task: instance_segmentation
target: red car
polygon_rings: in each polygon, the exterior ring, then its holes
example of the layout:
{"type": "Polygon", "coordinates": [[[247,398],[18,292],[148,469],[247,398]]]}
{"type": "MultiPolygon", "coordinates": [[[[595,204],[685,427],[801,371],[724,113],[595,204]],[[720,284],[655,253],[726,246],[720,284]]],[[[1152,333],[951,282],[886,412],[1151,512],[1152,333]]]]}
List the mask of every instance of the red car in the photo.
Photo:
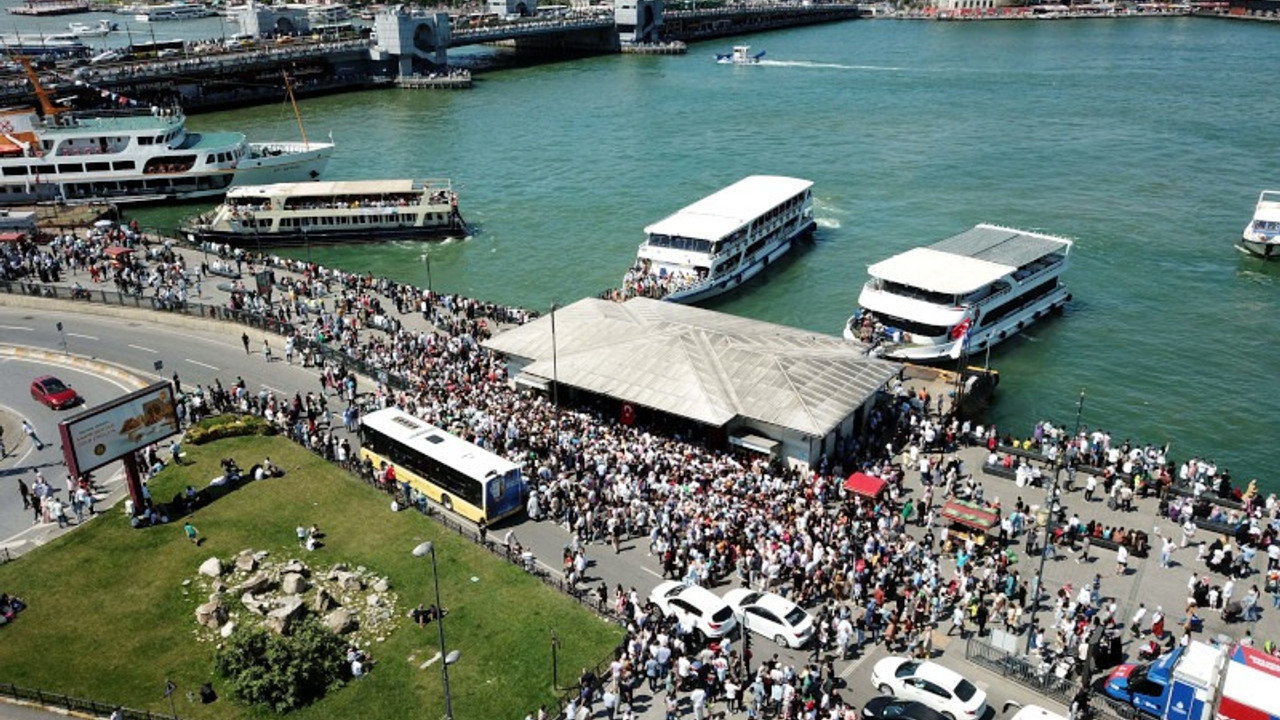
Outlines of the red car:
{"type": "Polygon", "coordinates": [[[77,392],[55,377],[51,376],[42,376],[37,378],[31,384],[31,394],[33,399],[55,410],[71,407],[80,403],[82,399],[77,392]]]}

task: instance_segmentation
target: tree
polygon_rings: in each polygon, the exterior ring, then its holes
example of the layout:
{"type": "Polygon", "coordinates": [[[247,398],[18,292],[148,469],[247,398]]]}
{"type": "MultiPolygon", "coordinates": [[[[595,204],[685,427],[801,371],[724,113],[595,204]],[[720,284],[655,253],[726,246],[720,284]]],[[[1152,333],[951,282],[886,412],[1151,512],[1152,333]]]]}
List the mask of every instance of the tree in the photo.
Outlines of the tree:
{"type": "Polygon", "coordinates": [[[279,713],[285,713],[305,706],[344,685],[349,673],[345,658],[345,646],[342,640],[313,618],[305,618],[294,625],[290,636],[279,636],[264,629],[257,628],[235,633],[216,657],[215,665],[218,672],[227,679],[232,696],[241,703],[267,707],[279,713]]]}

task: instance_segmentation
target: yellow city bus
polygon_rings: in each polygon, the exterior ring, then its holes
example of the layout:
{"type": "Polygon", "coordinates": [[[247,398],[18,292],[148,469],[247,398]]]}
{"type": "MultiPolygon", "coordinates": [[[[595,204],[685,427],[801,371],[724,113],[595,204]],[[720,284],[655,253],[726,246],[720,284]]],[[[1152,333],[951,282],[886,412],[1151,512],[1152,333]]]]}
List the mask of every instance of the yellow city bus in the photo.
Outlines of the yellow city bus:
{"type": "Polygon", "coordinates": [[[373,412],[362,418],[359,436],[361,457],[370,460],[375,468],[380,468],[384,463],[394,467],[397,482],[406,482],[435,502],[477,523],[482,520],[490,524],[521,511],[524,485],[519,465],[397,409],[390,408],[373,412]]]}

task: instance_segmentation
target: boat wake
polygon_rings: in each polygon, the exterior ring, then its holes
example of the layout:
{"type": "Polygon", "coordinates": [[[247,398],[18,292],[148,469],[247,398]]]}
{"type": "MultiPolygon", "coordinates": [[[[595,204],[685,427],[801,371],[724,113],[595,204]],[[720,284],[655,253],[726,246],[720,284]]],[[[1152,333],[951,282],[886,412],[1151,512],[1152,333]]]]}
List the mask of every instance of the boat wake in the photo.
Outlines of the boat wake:
{"type": "Polygon", "coordinates": [[[757,63],[762,66],[807,68],[812,69],[829,69],[875,71],[900,71],[904,68],[889,66],[854,65],[805,61],[786,61],[762,59],[757,63]]]}
{"type": "Polygon", "coordinates": [[[815,224],[819,227],[825,229],[840,229],[842,226],[839,220],[834,218],[829,218],[819,217],[815,219],[815,224]]]}

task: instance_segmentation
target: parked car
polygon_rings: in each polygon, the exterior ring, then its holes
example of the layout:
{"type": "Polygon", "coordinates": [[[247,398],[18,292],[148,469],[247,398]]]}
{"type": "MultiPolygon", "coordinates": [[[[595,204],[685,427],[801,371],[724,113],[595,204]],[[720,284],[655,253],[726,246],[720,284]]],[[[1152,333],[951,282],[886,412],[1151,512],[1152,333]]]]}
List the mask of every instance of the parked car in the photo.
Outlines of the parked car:
{"type": "Polygon", "coordinates": [[[887,657],[876,663],[871,674],[871,683],[884,695],[891,695],[901,699],[920,702],[942,714],[949,720],[978,720],[987,709],[986,694],[972,683],[957,673],[936,663],[909,659],[904,657],[887,657]]]}
{"type": "Polygon", "coordinates": [[[784,648],[802,648],[812,637],[815,631],[815,625],[811,616],[796,604],[777,594],[739,588],[729,591],[723,599],[732,609],[736,618],[745,623],[747,629],[771,639],[784,648]]]}
{"type": "Polygon", "coordinates": [[[707,589],[674,581],[667,581],[658,585],[651,593],[649,598],[666,617],[674,617],[684,626],[692,629],[703,637],[710,639],[723,637],[735,628],[737,624],[732,611],[726,603],[707,589]]]}
{"type": "Polygon", "coordinates": [[[945,720],[944,716],[923,703],[886,696],[877,696],[866,701],[862,708],[862,717],[867,720],[945,720]]]}
{"type": "Polygon", "coordinates": [[[42,376],[37,378],[32,382],[30,390],[33,399],[55,410],[63,409],[77,405],[83,400],[76,391],[54,376],[42,376]]]}

